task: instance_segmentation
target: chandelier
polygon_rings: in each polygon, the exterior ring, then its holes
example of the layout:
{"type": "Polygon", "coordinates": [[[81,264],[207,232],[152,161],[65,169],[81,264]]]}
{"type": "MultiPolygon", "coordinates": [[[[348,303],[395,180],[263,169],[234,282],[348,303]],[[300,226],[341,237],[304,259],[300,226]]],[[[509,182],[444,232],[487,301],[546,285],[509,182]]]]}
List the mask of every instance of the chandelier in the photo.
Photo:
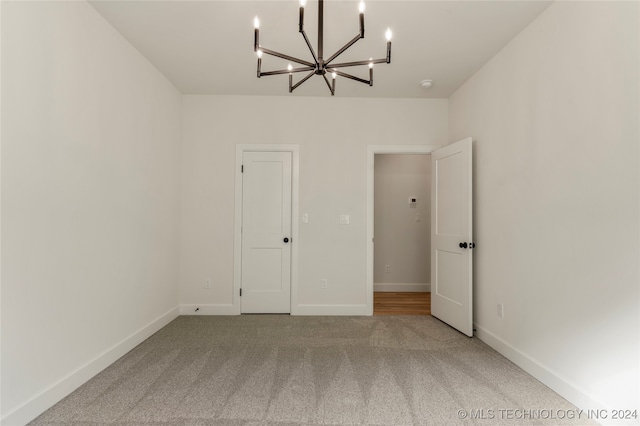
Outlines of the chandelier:
{"type": "Polygon", "coordinates": [[[312,62],[284,54],[262,47],[259,43],[259,30],[260,22],[257,16],[254,21],[254,50],[257,55],[257,77],[287,74],[289,75],[289,89],[290,93],[314,75],[322,76],[333,97],[335,93],[336,77],[339,76],[373,86],[373,64],[390,63],[391,59],[391,30],[387,29],[386,33],[387,43],[386,58],[380,59],[372,59],[352,62],[332,63],[335,59],[358,41],[364,37],[364,17],[365,5],[363,0],[359,5],[359,33],[342,47],[327,59],[324,59],[323,44],[323,0],[318,0],[318,24],[317,51],[314,50],[304,30],[304,8],[307,0],[300,0],[299,19],[299,31],[307,45],[313,58],[312,62]],[[262,72],[262,56],[265,54],[281,58],[303,66],[294,68],[290,63],[286,69],[262,72]],[[367,80],[344,72],[340,69],[355,66],[369,66],[369,80],[367,80]],[[293,79],[293,73],[308,73],[294,84],[293,79]],[[327,77],[328,72],[331,76],[331,83],[327,77]]]}

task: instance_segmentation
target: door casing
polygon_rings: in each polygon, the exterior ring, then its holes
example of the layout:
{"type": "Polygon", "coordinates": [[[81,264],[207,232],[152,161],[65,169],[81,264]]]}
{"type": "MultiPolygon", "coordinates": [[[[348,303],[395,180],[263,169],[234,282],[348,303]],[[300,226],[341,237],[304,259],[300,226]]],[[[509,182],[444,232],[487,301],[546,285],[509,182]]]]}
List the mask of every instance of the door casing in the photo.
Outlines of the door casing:
{"type": "Polygon", "coordinates": [[[235,175],[235,203],[234,226],[234,272],[232,301],[234,314],[241,315],[241,308],[240,291],[242,280],[242,235],[241,231],[242,221],[242,164],[244,152],[292,152],[292,184],[291,251],[291,314],[295,315],[298,297],[298,235],[299,225],[298,221],[299,213],[299,145],[289,144],[237,144],[236,148],[235,175]]]}

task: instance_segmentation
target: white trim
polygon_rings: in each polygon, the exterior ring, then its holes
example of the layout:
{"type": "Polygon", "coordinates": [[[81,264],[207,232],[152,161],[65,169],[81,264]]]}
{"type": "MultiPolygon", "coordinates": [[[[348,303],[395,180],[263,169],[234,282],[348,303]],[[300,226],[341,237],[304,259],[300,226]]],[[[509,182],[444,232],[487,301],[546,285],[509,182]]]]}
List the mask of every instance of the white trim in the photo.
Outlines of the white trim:
{"type": "Polygon", "coordinates": [[[367,315],[373,315],[374,271],[374,250],[373,246],[374,228],[374,166],[375,154],[429,154],[439,148],[439,146],[421,145],[369,145],[367,148],[367,193],[366,216],[366,291],[367,298],[366,305],[367,315]]]}
{"type": "Polygon", "coordinates": [[[181,304],[179,307],[179,311],[180,315],[236,315],[235,307],[231,304],[181,304]]]}
{"type": "Polygon", "coordinates": [[[7,414],[0,422],[4,425],[22,425],[31,421],[75,390],[152,335],[178,317],[178,307],[174,307],[113,346],[78,368],[71,373],[7,414]]]}
{"type": "Polygon", "coordinates": [[[315,304],[302,304],[296,306],[295,315],[318,316],[370,316],[369,310],[367,305],[337,305],[315,304]]]}
{"type": "Polygon", "coordinates": [[[241,286],[241,280],[242,240],[241,236],[242,214],[242,178],[241,167],[244,152],[292,152],[292,217],[291,224],[292,228],[291,241],[291,290],[290,313],[294,314],[298,292],[298,257],[299,225],[298,221],[299,211],[299,145],[293,144],[237,144],[236,150],[235,195],[234,236],[234,275],[232,301],[233,314],[238,315],[242,312],[239,293],[241,286]]]}
{"type": "Polygon", "coordinates": [[[374,283],[374,292],[431,292],[431,283],[374,283]]]}
{"type": "Polygon", "coordinates": [[[547,366],[534,359],[489,331],[474,323],[475,332],[475,336],[509,360],[576,406],[581,409],[586,410],[600,409],[611,410],[612,407],[608,407],[575,384],[547,366]]]}
{"type": "MultiPolygon", "coordinates": [[[[2,387],[2,368],[0,368],[0,417],[1,417],[2,413],[2,405],[1,401],[2,387]]],[[[0,318],[2,318],[1,311],[2,301],[1,294],[2,284],[1,261],[0,263],[0,318]]],[[[0,367],[2,364],[2,335],[2,327],[0,327],[0,367]]],[[[0,241],[3,241],[1,237],[2,231],[2,225],[1,214],[2,210],[1,206],[2,202],[2,197],[0,194],[0,241]]],[[[0,122],[0,166],[2,163],[2,148],[1,150],[2,144],[1,119],[0,122]]],[[[2,1],[0,1],[0,22],[2,22],[2,1]]],[[[0,57],[0,76],[1,78],[2,61],[1,54],[0,57]]],[[[0,169],[0,187],[2,187],[1,180],[2,173],[1,172],[1,166],[0,169]]],[[[0,104],[0,117],[2,117],[1,110],[2,109],[0,104]]],[[[1,252],[0,248],[0,259],[2,259],[1,252]]],[[[1,34],[0,37],[0,47],[1,45],[1,34]]],[[[0,424],[2,424],[1,418],[0,419],[0,424]]],[[[0,90],[1,93],[1,87],[0,90]]],[[[1,100],[1,94],[0,97],[1,100]]]]}

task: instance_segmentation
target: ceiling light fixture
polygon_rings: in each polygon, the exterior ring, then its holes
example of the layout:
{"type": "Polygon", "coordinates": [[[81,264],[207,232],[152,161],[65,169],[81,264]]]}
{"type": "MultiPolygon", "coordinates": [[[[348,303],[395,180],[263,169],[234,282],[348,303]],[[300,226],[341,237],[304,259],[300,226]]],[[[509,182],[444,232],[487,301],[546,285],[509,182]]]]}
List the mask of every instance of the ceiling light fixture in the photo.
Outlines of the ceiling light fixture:
{"type": "Polygon", "coordinates": [[[299,19],[299,31],[302,35],[313,57],[313,62],[308,61],[277,52],[263,47],[259,43],[259,30],[260,22],[257,16],[254,20],[254,50],[258,56],[257,69],[257,77],[285,74],[289,74],[289,89],[290,93],[314,75],[319,75],[323,77],[333,97],[335,93],[336,75],[373,86],[373,64],[390,63],[391,59],[391,40],[392,34],[390,29],[386,30],[387,47],[386,58],[340,63],[332,64],[335,59],[358,41],[364,37],[364,18],[365,4],[363,0],[359,4],[359,33],[334,54],[325,60],[323,53],[323,0],[318,0],[318,21],[317,54],[313,48],[304,30],[304,8],[307,0],[300,0],[299,19]],[[262,72],[262,57],[265,54],[281,58],[304,66],[295,68],[290,63],[287,69],[262,72]],[[369,81],[344,72],[339,69],[354,66],[369,66],[369,81]],[[293,73],[308,72],[301,80],[293,85],[293,73]],[[332,80],[330,84],[327,73],[331,74],[332,80]]]}
{"type": "Polygon", "coordinates": [[[420,84],[423,89],[427,89],[431,88],[433,84],[433,80],[428,79],[420,81],[420,84]]]}

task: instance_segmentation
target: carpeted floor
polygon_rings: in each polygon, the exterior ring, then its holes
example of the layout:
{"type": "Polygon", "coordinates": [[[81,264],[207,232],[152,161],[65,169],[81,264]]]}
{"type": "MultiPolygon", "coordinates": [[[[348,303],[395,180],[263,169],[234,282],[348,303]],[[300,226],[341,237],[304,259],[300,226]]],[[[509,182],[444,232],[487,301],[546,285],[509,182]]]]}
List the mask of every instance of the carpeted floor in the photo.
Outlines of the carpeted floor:
{"type": "Polygon", "coordinates": [[[130,425],[343,425],[347,424],[390,425],[520,424],[591,424],[584,416],[579,418],[575,407],[477,339],[466,337],[430,316],[358,317],[299,317],[266,315],[228,317],[210,316],[181,316],[33,421],[30,425],[107,424],[130,425]]]}

